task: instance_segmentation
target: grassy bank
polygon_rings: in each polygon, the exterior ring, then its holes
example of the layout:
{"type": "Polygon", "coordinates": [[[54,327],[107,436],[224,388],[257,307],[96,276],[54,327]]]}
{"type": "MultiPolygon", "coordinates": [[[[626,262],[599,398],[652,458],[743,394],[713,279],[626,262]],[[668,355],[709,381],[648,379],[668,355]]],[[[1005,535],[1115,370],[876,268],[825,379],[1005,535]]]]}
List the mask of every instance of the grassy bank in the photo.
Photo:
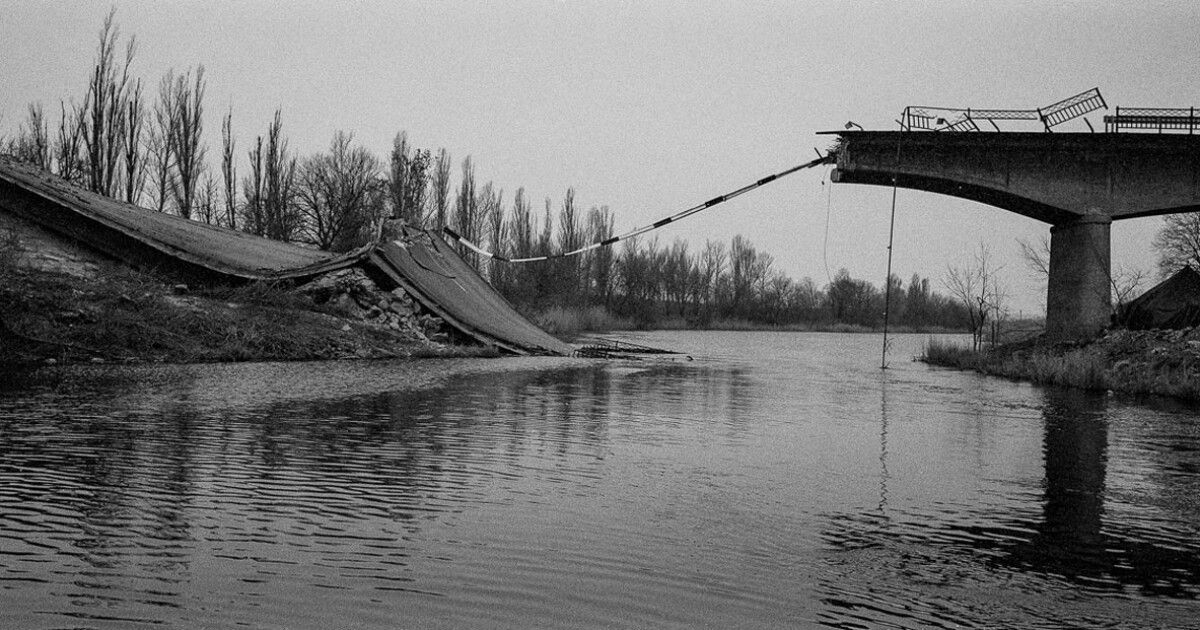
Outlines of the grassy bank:
{"type": "Polygon", "coordinates": [[[1109,390],[1137,394],[1164,395],[1200,401],[1200,329],[1178,331],[1112,331],[1083,344],[1052,344],[1029,342],[976,352],[971,349],[935,340],[928,341],[920,360],[933,365],[964,369],[1036,383],[1069,386],[1095,390],[1109,390]]]}
{"type": "Polygon", "coordinates": [[[190,291],[150,275],[121,268],[107,269],[88,279],[60,274],[8,267],[0,276],[0,341],[6,349],[0,361],[9,365],[87,362],[204,362],[266,360],[312,360],[460,355],[487,352],[479,348],[463,348],[433,343],[402,332],[356,320],[332,306],[318,306],[307,296],[261,282],[240,287],[190,291]]]}

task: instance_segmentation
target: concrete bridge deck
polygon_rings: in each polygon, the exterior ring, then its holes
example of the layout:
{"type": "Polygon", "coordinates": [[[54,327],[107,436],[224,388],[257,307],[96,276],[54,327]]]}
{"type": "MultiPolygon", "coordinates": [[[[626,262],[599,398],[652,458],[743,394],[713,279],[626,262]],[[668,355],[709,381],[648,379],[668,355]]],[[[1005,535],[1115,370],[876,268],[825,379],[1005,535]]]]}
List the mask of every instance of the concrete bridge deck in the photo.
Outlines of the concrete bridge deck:
{"type": "Polygon", "coordinates": [[[976,133],[877,131],[838,131],[842,143],[832,181],[892,186],[893,173],[902,187],[967,198],[1053,224],[1065,222],[1079,216],[1098,214],[1117,219],[1200,210],[1200,135],[1179,134],[1109,133],[980,132],[976,133]]]}

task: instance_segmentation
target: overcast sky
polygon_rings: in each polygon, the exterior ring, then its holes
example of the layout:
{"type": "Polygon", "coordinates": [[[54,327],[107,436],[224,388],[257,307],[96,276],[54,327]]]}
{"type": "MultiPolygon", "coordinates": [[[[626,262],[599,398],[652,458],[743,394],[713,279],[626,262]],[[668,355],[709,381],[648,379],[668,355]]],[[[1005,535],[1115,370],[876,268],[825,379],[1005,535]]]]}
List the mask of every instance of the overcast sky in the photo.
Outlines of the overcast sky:
{"type": "MultiPolygon", "coordinates": [[[[816,131],[839,129],[850,119],[869,129],[891,129],[905,105],[1034,108],[1097,86],[1111,106],[1200,106],[1200,3],[1186,2],[546,2],[261,2],[164,2],[115,1],[121,33],[138,38],[134,72],[152,87],[166,70],[206,66],[206,131],[212,165],[219,151],[220,116],[231,107],[241,155],[279,106],[292,148],[302,155],[324,149],[335,131],[346,130],[382,157],[401,129],[420,147],[447,148],[456,161],[473,155],[479,176],[512,193],[520,185],[536,200],[550,196],[556,208],[570,185],[580,206],[608,205],[617,213],[619,231],[642,225],[812,157],[831,142],[816,131]]],[[[795,278],[810,276],[821,285],[841,267],[878,285],[884,277],[891,189],[828,183],[826,168],[798,174],[656,232],[663,241],[686,237],[694,247],[741,232],[795,278]],[[831,210],[825,256],[826,208],[831,210]]],[[[14,132],[28,102],[39,101],[56,113],[60,99],[81,98],[108,3],[1,1],[0,10],[0,133],[14,132]]],[[[900,190],[894,271],[906,280],[916,272],[940,282],[948,264],[961,264],[983,240],[1002,263],[1016,309],[1041,310],[1046,297],[1019,258],[1016,238],[1036,241],[1049,226],[1014,214],[950,197],[900,190]]],[[[1114,223],[1114,266],[1153,268],[1152,238],[1160,219],[1114,223]]],[[[1086,131],[1076,120],[1062,130],[1086,131]]],[[[1090,116],[1099,129],[1103,111],[1090,116]]]]}

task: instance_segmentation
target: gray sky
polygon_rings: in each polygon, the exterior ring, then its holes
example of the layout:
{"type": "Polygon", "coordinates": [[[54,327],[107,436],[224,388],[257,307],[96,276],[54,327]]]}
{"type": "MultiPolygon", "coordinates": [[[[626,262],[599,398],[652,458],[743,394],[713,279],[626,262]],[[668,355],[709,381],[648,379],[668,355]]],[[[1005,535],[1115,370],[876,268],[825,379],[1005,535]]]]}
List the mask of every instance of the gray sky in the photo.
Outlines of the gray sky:
{"type": "MultiPolygon", "coordinates": [[[[904,105],[1033,108],[1097,86],[1111,106],[1200,106],[1200,2],[494,2],[205,2],[117,1],[117,21],[139,44],[134,70],[152,88],[167,69],[207,68],[206,131],[212,165],[219,151],[220,116],[231,106],[242,157],[254,135],[264,133],[275,107],[282,107],[285,132],[300,155],[324,149],[335,130],[346,130],[382,157],[400,129],[419,147],[446,147],[457,161],[472,154],[480,178],[504,188],[506,201],[520,185],[538,202],[549,195],[557,208],[567,187],[574,185],[579,206],[609,205],[617,214],[620,233],[810,158],[830,140],[815,134],[854,120],[869,129],[891,129],[904,105]]],[[[698,248],[707,237],[726,241],[739,231],[776,258],[778,269],[825,284],[825,211],[829,203],[828,266],[879,284],[884,276],[890,188],[827,184],[825,170],[802,173],[656,232],[665,242],[681,236],[698,248]]],[[[2,1],[0,25],[0,131],[12,133],[32,100],[57,113],[59,98],[81,98],[107,3],[2,1]]],[[[982,239],[1002,263],[1016,309],[1041,310],[1045,293],[1019,260],[1016,238],[1036,241],[1048,226],[1013,214],[954,198],[900,190],[894,270],[906,280],[914,271],[940,282],[947,264],[964,262],[982,239]]],[[[1153,268],[1151,240],[1160,220],[1142,219],[1114,223],[1114,266],[1153,268]]],[[[1061,129],[1086,130],[1076,120],[1061,129]]],[[[1098,128],[1102,111],[1090,116],[1098,128]]]]}

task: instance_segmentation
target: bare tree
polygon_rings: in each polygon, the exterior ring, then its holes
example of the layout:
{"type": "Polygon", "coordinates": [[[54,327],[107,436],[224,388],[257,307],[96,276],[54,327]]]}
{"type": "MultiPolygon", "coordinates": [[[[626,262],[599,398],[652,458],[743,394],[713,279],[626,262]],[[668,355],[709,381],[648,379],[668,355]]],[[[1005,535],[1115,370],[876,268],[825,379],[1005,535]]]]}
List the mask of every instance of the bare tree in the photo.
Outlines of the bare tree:
{"type": "Polygon", "coordinates": [[[194,215],[197,220],[210,224],[219,224],[221,220],[218,201],[219,187],[215,179],[210,173],[205,173],[202,184],[198,189],[195,199],[194,215]]]}
{"type": "MultiPolygon", "coordinates": [[[[462,178],[455,202],[455,228],[462,237],[473,242],[478,242],[482,227],[481,214],[479,210],[479,200],[476,190],[474,166],[471,157],[467,156],[462,163],[462,178]]],[[[460,253],[468,263],[478,270],[481,262],[478,254],[465,247],[460,247],[460,253]]]]}
{"type": "Polygon", "coordinates": [[[1149,273],[1146,269],[1119,267],[1110,274],[1110,282],[1113,291],[1112,295],[1114,299],[1113,312],[1116,312],[1140,293],[1139,289],[1149,279],[1149,273]]]}
{"type": "MultiPolygon", "coordinates": [[[[614,265],[613,250],[611,246],[603,246],[594,250],[589,254],[587,262],[588,274],[590,278],[590,287],[600,304],[607,307],[611,299],[612,291],[612,274],[614,265]]],[[[589,212],[587,220],[588,239],[592,242],[603,242],[612,237],[615,232],[615,217],[608,206],[593,207],[589,212]]]]}
{"type": "Polygon", "coordinates": [[[725,271],[727,260],[726,248],[723,242],[708,240],[701,255],[701,271],[700,282],[702,286],[703,301],[707,311],[711,309],[716,300],[716,287],[718,279],[725,271]]]}
{"type": "Polygon", "coordinates": [[[763,297],[765,316],[768,322],[776,324],[783,322],[792,305],[791,303],[796,292],[796,286],[794,281],[782,271],[776,270],[771,272],[769,278],[764,282],[763,297]]]}
{"type": "Polygon", "coordinates": [[[18,135],[8,141],[7,152],[16,158],[45,170],[49,170],[51,166],[51,151],[48,124],[43,113],[43,109],[41,103],[30,103],[27,110],[28,116],[27,121],[21,125],[18,131],[18,135]]]}
{"type": "Polygon", "coordinates": [[[415,149],[408,161],[408,171],[404,202],[405,211],[415,226],[426,224],[428,212],[428,195],[430,187],[430,174],[429,170],[432,158],[429,149],[415,149]]]}
{"type": "Polygon", "coordinates": [[[379,181],[382,169],[381,161],[364,148],[352,146],[352,135],[339,131],[334,136],[328,152],[315,155],[305,160],[299,169],[297,187],[297,202],[304,219],[304,238],[322,250],[347,251],[364,242],[371,223],[381,218],[383,202],[379,181]]]}
{"type": "Polygon", "coordinates": [[[152,205],[158,212],[165,212],[172,197],[175,155],[174,138],[176,133],[173,127],[177,122],[174,84],[176,83],[174,72],[170,70],[160,80],[158,88],[158,98],[152,110],[151,126],[148,131],[146,145],[146,155],[151,187],[152,205]]]}
{"type": "Polygon", "coordinates": [[[1200,269],[1200,212],[1164,215],[1163,225],[1154,239],[1154,245],[1159,254],[1159,276],[1165,279],[1185,266],[1191,266],[1195,269],[1200,269]]]}
{"type": "Polygon", "coordinates": [[[515,192],[509,229],[510,245],[508,250],[513,257],[518,258],[531,257],[534,250],[534,220],[532,216],[531,205],[525,193],[525,189],[521,187],[515,192]]]}
{"type": "Polygon", "coordinates": [[[222,175],[225,221],[226,226],[232,229],[237,229],[236,172],[236,166],[234,158],[235,150],[235,140],[232,130],[232,112],[231,107],[224,118],[222,126],[222,175]]]}
{"type": "MultiPolygon", "coordinates": [[[[992,346],[999,344],[999,335],[1005,323],[1010,317],[1008,302],[1010,297],[1006,286],[1000,283],[997,276],[993,283],[993,290],[990,305],[990,313],[987,324],[992,346]]],[[[1000,268],[996,268],[997,273],[1000,268]]]]}
{"type": "Polygon", "coordinates": [[[262,150],[263,140],[262,136],[257,136],[255,146],[248,153],[250,164],[250,174],[243,179],[242,188],[244,196],[242,230],[260,236],[266,236],[268,230],[267,225],[268,221],[264,209],[264,198],[263,155],[262,150]]]}
{"type": "Polygon", "coordinates": [[[78,110],[73,106],[69,112],[64,101],[60,101],[61,114],[58,132],[54,147],[54,154],[58,175],[66,180],[74,182],[83,176],[84,166],[81,152],[83,144],[82,127],[78,110]]]}
{"type": "Polygon", "coordinates": [[[544,201],[544,211],[542,225],[542,229],[537,239],[536,252],[539,255],[550,255],[553,251],[553,236],[554,232],[553,228],[552,201],[548,196],[544,201]]]}
{"type": "Polygon", "coordinates": [[[406,132],[401,132],[395,137],[390,158],[388,177],[388,189],[393,218],[401,219],[406,223],[412,225],[420,225],[424,223],[427,210],[427,195],[430,185],[431,152],[426,149],[410,149],[406,132]]]}
{"type": "Polygon", "coordinates": [[[191,70],[176,77],[171,87],[172,95],[171,121],[168,126],[168,141],[173,157],[172,164],[174,173],[170,180],[172,194],[178,214],[185,218],[191,218],[200,177],[204,170],[206,149],[202,143],[203,121],[203,99],[205,87],[203,66],[198,66],[193,80],[191,70]]]}
{"type": "Polygon", "coordinates": [[[294,202],[294,185],[296,169],[296,159],[289,154],[287,141],[282,134],[281,110],[277,108],[272,124],[268,127],[267,150],[263,163],[263,211],[266,218],[266,237],[286,242],[294,240],[297,235],[302,222],[294,202]]]}
{"type": "MultiPolygon", "coordinates": [[[[498,189],[489,181],[480,192],[480,211],[488,231],[488,241],[491,251],[502,256],[507,255],[506,251],[508,224],[505,220],[503,199],[504,195],[503,189],[498,189]]],[[[491,259],[488,263],[488,277],[492,285],[496,287],[502,287],[506,279],[505,272],[507,267],[491,259]]]]}
{"type": "Polygon", "coordinates": [[[88,188],[103,195],[112,196],[121,159],[122,149],[125,140],[130,86],[129,70],[136,48],[134,37],[128,40],[123,64],[118,64],[116,53],[120,29],[115,25],[115,8],[108,13],[101,30],[98,49],[89,86],[83,104],[79,109],[82,131],[88,188]]]}
{"type": "Polygon", "coordinates": [[[409,149],[406,131],[401,131],[395,136],[389,161],[388,184],[389,201],[391,206],[391,219],[403,219],[405,223],[412,224],[406,204],[406,192],[408,185],[408,171],[409,149]]]}
{"type": "Polygon", "coordinates": [[[764,252],[758,252],[748,239],[738,233],[731,241],[729,251],[729,265],[732,294],[731,305],[733,315],[741,317],[751,316],[750,307],[756,292],[767,279],[774,258],[764,252]]]}
{"type": "Polygon", "coordinates": [[[1050,242],[1048,237],[1043,235],[1037,244],[1032,244],[1022,239],[1018,239],[1018,244],[1021,250],[1021,255],[1030,271],[1036,276],[1044,278],[1048,277],[1049,273],[1050,247],[1050,242]]]}
{"type": "Polygon", "coordinates": [[[447,224],[449,209],[449,197],[451,186],[451,159],[445,148],[441,148],[438,153],[431,178],[431,190],[432,216],[435,228],[440,229],[447,224]]]}
{"type": "Polygon", "coordinates": [[[123,141],[123,157],[122,168],[124,176],[123,185],[124,200],[129,203],[137,204],[145,187],[147,168],[141,137],[143,132],[145,117],[142,99],[142,84],[140,79],[134,83],[132,91],[125,103],[125,120],[123,141]]]}
{"type": "Polygon", "coordinates": [[[662,291],[670,305],[675,309],[676,316],[686,316],[685,308],[691,289],[691,270],[690,257],[686,240],[677,237],[672,243],[669,249],[664,250],[664,264],[661,269],[662,291]]]}
{"type": "MultiPolygon", "coordinates": [[[[508,243],[505,250],[510,257],[517,258],[532,257],[535,250],[535,223],[530,202],[523,187],[515,192],[510,216],[505,231],[508,243]]],[[[505,279],[504,293],[519,304],[531,304],[536,300],[538,291],[532,279],[537,272],[534,265],[515,265],[508,269],[505,279]]]]}
{"type": "MultiPolygon", "coordinates": [[[[1005,293],[1000,284],[998,274],[1002,267],[994,265],[989,249],[981,242],[971,261],[961,266],[948,265],[945,285],[952,297],[958,301],[965,310],[972,335],[973,350],[980,350],[990,320],[994,321],[1002,318],[1005,293]]],[[[996,335],[993,328],[993,340],[996,335]]]]}
{"type": "MultiPolygon", "coordinates": [[[[585,235],[583,222],[574,202],[575,192],[573,188],[567,188],[558,217],[558,252],[563,253],[572,251],[582,246],[585,235]]],[[[574,301],[582,288],[579,257],[574,256],[551,261],[555,269],[556,281],[563,289],[562,296],[566,301],[574,301]]]]}

